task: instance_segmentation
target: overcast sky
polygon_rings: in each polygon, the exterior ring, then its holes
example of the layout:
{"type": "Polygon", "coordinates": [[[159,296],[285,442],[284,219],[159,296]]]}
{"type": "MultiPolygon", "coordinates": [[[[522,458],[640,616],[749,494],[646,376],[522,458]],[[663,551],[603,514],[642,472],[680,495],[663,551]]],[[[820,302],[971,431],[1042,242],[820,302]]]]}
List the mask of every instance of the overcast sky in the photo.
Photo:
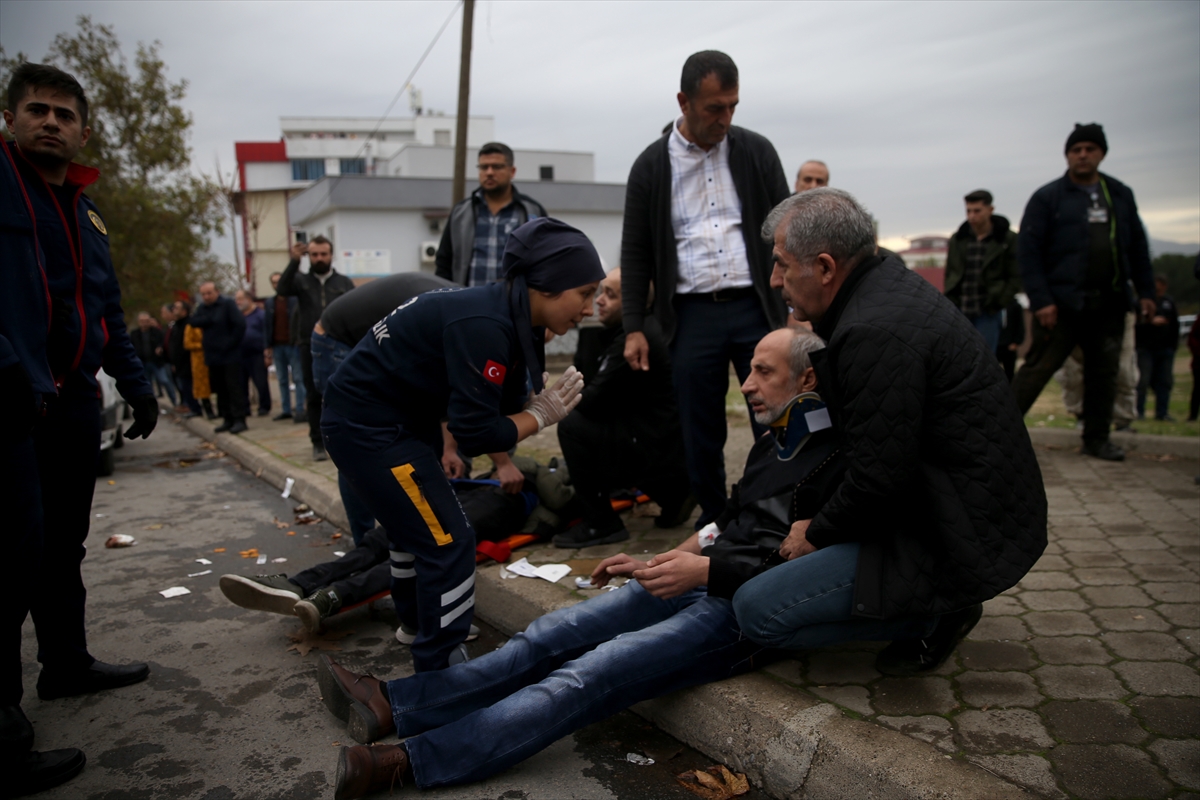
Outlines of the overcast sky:
{"type": "MultiPolygon", "coordinates": [[[[816,157],[830,164],[833,184],[853,192],[879,220],[883,240],[952,231],[962,220],[962,195],[979,187],[994,192],[997,211],[1017,221],[1032,190],[1062,174],[1064,142],[1075,122],[1101,122],[1111,150],[1101,169],[1131,185],[1152,238],[1200,242],[1200,2],[994,3],[513,2],[482,0],[476,6],[471,112],[494,116],[496,137],[516,147],[593,151],[599,181],[623,182],[634,158],[678,112],[675,99],[682,62],[694,50],[725,50],[739,65],[741,102],[734,122],[768,136],[777,148],[790,181],[802,160],[816,157]]],[[[228,172],[233,166],[233,141],[278,139],[280,115],[379,115],[456,3],[452,2],[73,2],[0,0],[0,41],[6,52],[42,57],[56,33],[73,31],[79,13],[113,26],[130,55],[138,42],[158,40],[172,79],[188,79],[195,165],[211,172],[216,156],[228,172]]],[[[461,17],[458,13],[415,79],[427,108],[455,112],[461,17]]],[[[408,114],[406,96],[392,114],[408,114]]]]}

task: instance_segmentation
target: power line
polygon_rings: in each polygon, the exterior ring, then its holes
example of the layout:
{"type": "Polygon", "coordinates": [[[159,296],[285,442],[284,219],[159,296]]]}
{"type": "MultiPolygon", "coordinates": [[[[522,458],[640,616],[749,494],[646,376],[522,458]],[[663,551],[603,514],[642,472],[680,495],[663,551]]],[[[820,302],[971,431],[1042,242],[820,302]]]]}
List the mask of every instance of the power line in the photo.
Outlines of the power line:
{"type": "Polygon", "coordinates": [[[369,135],[358,152],[356,153],[355,158],[362,156],[369,144],[385,122],[388,115],[408,87],[418,71],[455,15],[463,4],[463,0],[459,0],[433,38],[401,87],[383,113],[375,127],[369,135]]]}

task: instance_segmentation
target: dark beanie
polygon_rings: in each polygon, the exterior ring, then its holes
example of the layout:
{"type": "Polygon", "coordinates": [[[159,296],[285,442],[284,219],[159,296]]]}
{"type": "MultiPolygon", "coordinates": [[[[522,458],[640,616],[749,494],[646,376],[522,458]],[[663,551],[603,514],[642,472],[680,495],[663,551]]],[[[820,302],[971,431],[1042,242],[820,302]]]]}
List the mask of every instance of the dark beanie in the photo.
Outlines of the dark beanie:
{"type": "Polygon", "coordinates": [[[1080,142],[1090,142],[1096,144],[1106,153],[1108,149],[1105,134],[1102,126],[1098,123],[1082,124],[1076,123],[1075,128],[1066,141],[1064,152],[1069,151],[1071,147],[1080,142]]]}
{"type": "Polygon", "coordinates": [[[557,219],[542,217],[530,221],[512,231],[507,240],[503,261],[504,276],[510,285],[510,312],[529,371],[530,380],[535,393],[543,390],[542,373],[544,367],[543,330],[532,328],[527,288],[553,294],[603,280],[605,276],[598,254],[589,239],[579,230],[557,219]]]}

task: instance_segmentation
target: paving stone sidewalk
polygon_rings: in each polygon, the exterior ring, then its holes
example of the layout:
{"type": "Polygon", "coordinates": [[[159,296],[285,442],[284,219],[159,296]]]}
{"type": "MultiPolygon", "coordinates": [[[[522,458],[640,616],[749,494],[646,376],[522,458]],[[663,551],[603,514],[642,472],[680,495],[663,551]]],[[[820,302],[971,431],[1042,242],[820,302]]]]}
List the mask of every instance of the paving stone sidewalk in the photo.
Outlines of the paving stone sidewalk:
{"type": "MultiPolygon", "coordinates": [[[[859,643],[802,654],[767,668],[776,679],[840,706],[847,715],[873,721],[934,745],[950,758],[965,759],[1048,798],[1200,798],[1200,512],[1200,491],[1193,479],[1200,467],[1195,460],[1139,456],[1122,463],[1102,462],[1067,449],[1037,447],[1050,506],[1050,537],[1045,555],[1019,585],[984,605],[984,618],[947,664],[933,676],[905,679],[885,678],[872,668],[879,644],[859,643]]],[[[542,546],[519,552],[534,563],[595,560],[623,551],[635,554],[662,552],[685,538],[691,527],[663,531],[653,526],[653,505],[628,514],[629,542],[574,551],[542,546]]],[[[246,436],[298,465],[335,479],[332,463],[311,464],[305,427],[256,419],[246,436]]],[[[731,483],[737,479],[751,440],[746,422],[731,417],[727,460],[731,483]]],[[[519,451],[544,458],[559,452],[552,428],[523,443],[519,451]]]]}

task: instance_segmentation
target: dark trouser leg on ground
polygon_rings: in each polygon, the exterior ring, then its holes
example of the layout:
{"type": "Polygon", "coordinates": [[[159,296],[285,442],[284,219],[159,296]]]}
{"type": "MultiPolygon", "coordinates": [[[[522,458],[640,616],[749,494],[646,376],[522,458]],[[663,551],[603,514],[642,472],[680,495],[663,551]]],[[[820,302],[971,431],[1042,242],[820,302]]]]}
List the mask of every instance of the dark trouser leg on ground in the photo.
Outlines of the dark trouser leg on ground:
{"type": "Polygon", "coordinates": [[[1078,325],[1078,342],[1082,350],[1084,359],[1083,438],[1085,442],[1100,442],[1109,439],[1120,359],[1120,354],[1125,327],[1124,310],[1104,312],[1085,312],[1078,325]]]}
{"type": "Polygon", "coordinates": [[[439,673],[418,675],[387,684],[399,736],[404,736],[418,786],[425,788],[477,781],[501,771],[533,755],[561,737],[643,700],[682,688],[738,675],[766,662],[766,651],[739,634],[729,602],[694,591],[669,601],[656,600],[635,584],[540,618],[498,651],[439,673]]]}
{"type": "Polygon", "coordinates": [[[360,546],[365,536],[367,536],[375,526],[375,519],[370,510],[354,491],[353,487],[339,470],[338,477],[339,491],[350,526],[352,537],[356,547],[360,546]]]}
{"type": "Polygon", "coordinates": [[[1196,421],[1200,412],[1200,358],[1193,356],[1191,369],[1193,382],[1190,399],[1188,420],[1196,421]]]}
{"type": "Polygon", "coordinates": [[[1027,413],[1053,375],[1067,359],[1077,343],[1074,319],[1060,307],[1057,323],[1053,329],[1043,327],[1034,314],[1032,325],[1032,344],[1023,364],[1013,378],[1013,388],[1020,409],[1023,415],[1027,413]]]}
{"type": "Polygon", "coordinates": [[[289,578],[303,589],[305,596],[351,577],[356,574],[365,572],[380,564],[387,564],[389,555],[388,538],[383,528],[377,527],[370,532],[361,546],[357,546],[342,557],[313,566],[289,578]]]}
{"type": "Polygon", "coordinates": [[[360,497],[388,532],[393,567],[398,555],[412,555],[416,581],[418,635],[411,648],[416,672],[446,668],[451,652],[465,640],[473,617],[475,569],[475,536],[431,446],[396,428],[373,428],[355,424],[326,411],[322,427],[328,452],[360,497]]]}
{"type": "Polygon", "coordinates": [[[96,660],[88,652],[85,633],[85,610],[86,592],[81,573],[81,564],[86,553],[84,543],[89,529],[100,431],[98,399],[79,379],[73,377],[55,400],[49,402],[46,416],[41,420],[34,435],[42,495],[44,528],[42,565],[36,576],[30,605],[39,645],[38,659],[47,673],[70,673],[86,669],[96,660]]]}
{"type": "Polygon", "coordinates": [[[726,302],[714,302],[709,295],[678,295],[675,302],[678,322],[671,348],[673,374],[692,490],[703,510],[696,525],[702,525],[714,519],[724,510],[727,494],[723,452],[727,428],[725,404],[728,387],[729,363],[733,361],[739,376],[747,375],[754,345],[769,331],[756,297],[748,296],[726,302]]]}
{"type": "Polygon", "coordinates": [[[264,415],[270,411],[271,406],[270,391],[266,364],[262,354],[260,353],[243,359],[242,366],[244,376],[243,385],[247,387],[244,393],[247,410],[249,410],[249,394],[248,387],[251,381],[254,385],[259,399],[258,407],[259,413],[264,415]]]}
{"type": "Polygon", "coordinates": [[[1144,418],[1147,392],[1150,384],[1153,367],[1153,355],[1152,351],[1142,348],[1136,350],[1139,375],[1136,398],[1136,408],[1138,419],[1144,418]]]}
{"type": "Polygon", "coordinates": [[[19,706],[23,694],[21,660],[21,629],[29,610],[30,599],[37,584],[35,578],[39,570],[42,549],[43,513],[38,466],[33,436],[27,433],[17,441],[0,444],[0,506],[6,510],[6,519],[0,537],[5,555],[10,564],[20,567],[9,572],[11,581],[9,601],[0,613],[0,707],[19,706]]]}
{"type": "Polygon", "coordinates": [[[1156,419],[1163,420],[1169,416],[1169,407],[1170,395],[1173,388],[1173,371],[1175,355],[1175,350],[1171,349],[1153,351],[1151,386],[1155,394],[1155,413],[1156,419]]]}
{"type": "Polygon", "coordinates": [[[199,401],[194,397],[192,379],[190,373],[181,373],[177,375],[182,400],[193,414],[200,414],[202,409],[199,401]]]}
{"type": "Polygon", "coordinates": [[[292,413],[292,407],[288,366],[291,359],[290,346],[285,344],[276,344],[273,348],[273,359],[276,369],[276,375],[281,409],[282,413],[288,414],[292,413]]]}
{"type": "Polygon", "coordinates": [[[614,488],[628,488],[634,484],[636,469],[623,470],[619,451],[622,443],[617,440],[615,426],[594,422],[576,411],[560,422],[557,429],[560,444],[579,500],[584,508],[586,525],[602,533],[616,532],[624,525],[619,516],[612,508],[610,494],[614,488]]]}
{"type": "Polygon", "coordinates": [[[306,414],[310,432],[310,440],[315,445],[322,445],[322,439],[320,425],[322,410],[322,397],[314,383],[311,344],[306,341],[298,346],[304,385],[306,392],[306,414]]]}

